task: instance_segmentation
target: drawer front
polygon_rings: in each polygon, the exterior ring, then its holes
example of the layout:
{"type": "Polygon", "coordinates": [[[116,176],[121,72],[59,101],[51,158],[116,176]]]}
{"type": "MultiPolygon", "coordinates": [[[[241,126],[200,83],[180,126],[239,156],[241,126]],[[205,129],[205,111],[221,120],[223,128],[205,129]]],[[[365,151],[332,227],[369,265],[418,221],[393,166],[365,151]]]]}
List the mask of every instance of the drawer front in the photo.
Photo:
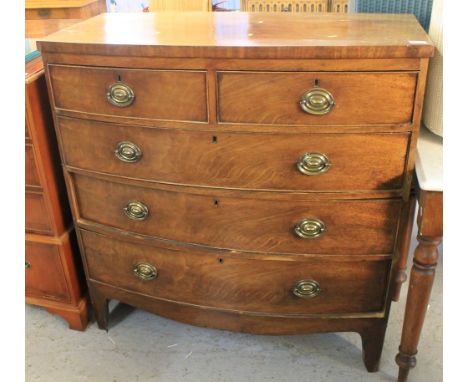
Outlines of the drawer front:
{"type": "Polygon", "coordinates": [[[25,185],[30,186],[41,187],[39,175],[37,171],[36,163],[34,153],[33,145],[29,144],[25,144],[25,185]]]}
{"type": "Polygon", "coordinates": [[[26,289],[26,295],[28,296],[52,299],[62,301],[68,301],[70,299],[61,261],[59,249],[57,245],[32,242],[26,240],[26,251],[25,255],[26,265],[25,275],[26,289]]]}
{"type": "Polygon", "coordinates": [[[26,191],[25,198],[25,227],[27,232],[37,233],[52,234],[52,229],[51,224],[47,210],[46,204],[44,196],[41,192],[34,192],[26,191]]]}
{"type": "Polygon", "coordinates": [[[402,185],[409,139],[409,134],[310,134],[306,135],[250,133],[231,133],[148,128],[133,126],[125,126],[66,118],[60,118],[59,123],[66,163],[74,167],[116,175],[149,180],[207,186],[254,189],[297,190],[309,191],[378,190],[399,189],[402,185]],[[308,166],[310,158],[319,160],[319,164],[308,166]]]}
{"type": "Polygon", "coordinates": [[[206,72],[198,71],[142,70],[134,69],[106,68],[99,68],[75,66],[48,65],[53,92],[54,100],[56,108],[88,113],[119,117],[128,117],[161,120],[171,120],[207,122],[206,72]]]}
{"type": "Polygon", "coordinates": [[[182,247],[178,250],[139,245],[107,237],[87,231],[81,231],[88,270],[91,279],[154,297],[215,308],[253,312],[289,314],[338,313],[355,313],[379,311],[383,309],[390,261],[361,261],[339,260],[340,256],[335,256],[334,259],[319,257],[301,261],[289,261],[279,257],[273,260],[253,255],[207,253],[199,251],[195,252],[182,247]],[[310,295],[299,297],[293,293],[301,294],[305,285],[315,288],[310,295]],[[297,282],[307,280],[301,287],[297,282]]]}
{"type": "Polygon", "coordinates": [[[379,124],[403,124],[412,122],[413,106],[418,74],[413,72],[357,73],[295,72],[218,72],[219,122],[235,123],[293,125],[356,125],[379,124]],[[304,99],[304,108],[320,114],[310,114],[301,108],[300,103],[304,99]],[[316,91],[323,88],[327,93],[316,91]]]}
{"type": "Polygon", "coordinates": [[[400,207],[400,199],[378,200],[320,200],[305,194],[282,194],[271,193],[261,196],[254,192],[229,192],[222,190],[197,190],[185,192],[179,187],[169,187],[159,190],[107,181],[75,174],[74,179],[80,218],[128,231],[180,241],[217,247],[247,250],[286,253],[361,254],[389,254],[393,252],[394,241],[400,207]],[[311,235],[315,233],[320,236],[313,239],[301,238],[305,231],[311,235]],[[312,221],[300,224],[305,218],[312,221]]]}

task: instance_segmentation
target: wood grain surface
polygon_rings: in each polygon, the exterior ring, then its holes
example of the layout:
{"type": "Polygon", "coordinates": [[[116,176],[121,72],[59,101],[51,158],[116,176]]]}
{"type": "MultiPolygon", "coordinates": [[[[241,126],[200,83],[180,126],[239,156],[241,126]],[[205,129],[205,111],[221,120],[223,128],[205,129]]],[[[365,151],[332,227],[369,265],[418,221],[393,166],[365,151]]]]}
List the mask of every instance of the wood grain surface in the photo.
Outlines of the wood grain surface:
{"type": "Polygon", "coordinates": [[[41,186],[38,172],[35,160],[33,148],[32,144],[25,144],[25,183],[26,187],[39,187],[41,186]]]}
{"type": "Polygon", "coordinates": [[[123,230],[172,240],[216,247],[255,251],[285,253],[366,254],[391,254],[393,250],[401,203],[399,199],[346,201],[340,200],[315,200],[306,194],[284,195],[280,200],[272,193],[270,199],[248,191],[238,192],[236,196],[228,195],[224,196],[224,190],[202,190],[196,194],[186,192],[180,187],[173,187],[162,190],[141,187],[74,174],[73,179],[77,208],[75,215],[78,219],[114,227],[123,230]],[[297,237],[294,233],[294,226],[305,218],[310,219],[320,219],[326,226],[327,232],[317,239],[309,240],[297,237]],[[136,200],[147,206],[149,214],[145,221],[136,221],[129,218],[122,212],[128,202],[136,200]]]}
{"type": "Polygon", "coordinates": [[[39,233],[49,235],[53,235],[53,226],[49,216],[45,198],[43,192],[39,191],[35,191],[27,190],[25,194],[25,224],[26,232],[39,233]]]}
{"type": "Polygon", "coordinates": [[[166,57],[255,58],[331,58],[335,59],[352,58],[382,58],[427,57],[433,55],[433,46],[425,32],[413,15],[371,14],[322,14],[318,15],[294,13],[200,12],[162,12],[160,13],[113,13],[103,14],[49,36],[40,43],[40,49],[45,52],[101,54],[105,46],[105,55],[151,56],[166,57]]]}
{"type": "Polygon", "coordinates": [[[44,1],[38,0],[27,0],[25,4],[25,16],[26,20],[39,20],[62,19],[86,19],[97,15],[106,11],[106,0],[69,0],[65,1],[61,0],[48,0],[44,1]]]}
{"type": "Polygon", "coordinates": [[[268,259],[253,255],[249,258],[210,252],[189,252],[182,247],[177,251],[143,245],[137,245],[96,234],[88,231],[81,231],[90,278],[105,283],[166,300],[218,309],[272,314],[351,313],[377,312],[383,310],[390,260],[376,261],[360,261],[318,258],[310,258],[305,261],[295,261],[285,260],[278,256],[276,260],[268,259]],[[293,294],[292,290],[297,282],[305,279],[313,279],[320,284],[321,291],[318,296],[308,299],[299,298],[293,294]],[[145,281],[136,277],[133,270],[136,264],[147,263],[153,265],[158,271],[157,279],[145,281]]]}
{"type": "Polygon", "coordinates": [[[30,264],[30,268],[27,268],[25,273],[26,293],[28,296],[39,297],[64,302],[71,302],[66,279],[64,275],[60,252],[60,248],[58,245],[26,241],[26,254],[25,259],[30,264]]]}
{"type": "Polygon", "coordinates": [[[206,74],[202,71],[186,71],[142,70],[111,68],[97,68],[73,66],[49,65],[49,70],[53,92],[54,105],[58,108],[96,114],[163,120],[182,120],[202,122],[207,120],[206,81],[206,74]],[[121,82],[133,89],[135,97],[133,103],[126,107],[115,106],[108,102],[106,95],[110,86],[121,82]]]}
{"type": "Polygon", "coordinates": [[[401,73],[352,73],[344,72],[338,73],[306,72],[297,73],[277,72],[219,72],[218,77],[218,105],[219,121],[229,123],[296,125],[354,125],[411,123],[417,76],[415,72],[401,73]],[[299,103],[302,95],[315,87],[320,87],[331,93],[335,101],[335,105],[328,114],[318,116],[308,114],[300,108],[299,103]]]}
{"type": "Polygon", "coordinates": [[[58,126],[63,146],[65,163],[72,167],[149,181],[231,188],[341,192],[351,190],[387,190],[400,188],[404,177],[409,138],[408,133],[394,134],[318,134],[296,135],[292,134],[232,133],[192,130],[181,130],[150,128],[120,125],[67,118],[58,118],[58,126]],[[331,164],[330,170],[322,174],[310,176],[302,174],[296,167],[302,156],[310,151],[326,154],[331,164]],[[117,158],[115,151],[119,142],[131,142],[141,150],[142,156],[138,162],[127,163],[117,158]]]}

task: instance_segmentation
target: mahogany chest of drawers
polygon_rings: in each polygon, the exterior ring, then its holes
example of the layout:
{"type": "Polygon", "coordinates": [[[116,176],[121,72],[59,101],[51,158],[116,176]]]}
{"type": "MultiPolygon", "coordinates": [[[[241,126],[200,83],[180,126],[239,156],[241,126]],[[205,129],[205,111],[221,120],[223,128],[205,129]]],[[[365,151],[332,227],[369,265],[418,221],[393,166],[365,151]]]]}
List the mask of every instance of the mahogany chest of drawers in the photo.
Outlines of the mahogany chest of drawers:
{"type": "Polygon", "coordinates": [[[401,280],[398,264],[406,249],[403,238],[409,209],[408,202],[428,59],[434,47],[412,15],[325,15],[222,13],[167,13],[163,14],[108,14],[99,16],[50,36],[39,44],[47,67],[47,77],[66,180],[93,305],[100,328],[108,328],[108,299],[115,299],[164,316],[196,325],[253,333],[271,334],[334,331],[354,331],[362,335],[365,364],[369,371],[377,371],[391,302],[401,280]]]}

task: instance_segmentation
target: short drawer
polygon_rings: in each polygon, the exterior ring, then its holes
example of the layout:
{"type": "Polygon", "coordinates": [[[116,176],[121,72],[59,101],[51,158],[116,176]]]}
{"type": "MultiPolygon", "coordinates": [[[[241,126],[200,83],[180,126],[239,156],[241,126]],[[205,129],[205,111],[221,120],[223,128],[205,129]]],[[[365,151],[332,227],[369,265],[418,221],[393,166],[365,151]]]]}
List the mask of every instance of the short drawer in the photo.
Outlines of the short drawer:
{"type": "Polygon", "coordinates": [[[29,144],[25,144],[25,185],[27,186],[40,187],[41,185],[39,175],[37,169],[34,152],[33,145],[29,144]]]}
{"type": "Polygon", "coordinates": [[[116,175],[148,180],[185,184],[234,188],[316,191],[373,190],[400,189],[404,177],[409,138],[408,133],[388,134],[300,134],[234,133],[150,128],[131,126],[126,126],[67,118],[58,118],[66,164],[74,167],[116,175]]]}
{"type": "Polygon", "coordinates": [[[47,209],[46,202],[44,196],[42,192],[36,192],[26,191],[25,198],[25,227],[27,232],[47,234],[53,234],[51,223],[47,209]]]}
{"type": "Polygon", "coordinates": [[[25,256],[25,270],[26,296],[44,298],[65,302],[70,300],[69,294],[62,264],[58,245],[26,241],[25,256]]]}
{"type": "Polygon", "coordinates": [[[183,187],[169,186],[159,189],[136,186],[73,174],[79,219],[101,224],[127,231],[183,242],[188,242],[216,247],[282,253],[361,254],[392,254],[400,207],[400,199],[376,200],[351,200],[319,199],[309,194],[286,194],[238,191],[191,189],[189,193],[183,187]]]}
{"type": "Polygon", "coordinates": [[[412,122],[413,106],[418,73],[413,72],[380,72],[376,73],[346,72],[339,73],[315,72],[218,72],[218,117],[220,122],[233,123],[292,125],[357,125],[380,124],[404,124],[412,122]]]}
{"type": "Polygon", "coordinates": [[[48,65],[53,94],[55,108],[87,113],[118,117],[206,122],[207,115],[206,76],[204,71],[150,70],[88,67],[76,66],[48,65]]]}
{"type": "Polygon", "coordinates": [[[83,246],[90,279],[154,297],[182,303],[194,304],[205,307],[240,311],[279,314],[365,313],[382,311],[384,305],[390,261],[386,260],[354,261],[337,256],[333,258],[313,257],[306,260],[293,261],[280,257],[274,259],[255,255],[204,252],[180,247],[176,250],[137,244],[82,230],[83,246]]]}

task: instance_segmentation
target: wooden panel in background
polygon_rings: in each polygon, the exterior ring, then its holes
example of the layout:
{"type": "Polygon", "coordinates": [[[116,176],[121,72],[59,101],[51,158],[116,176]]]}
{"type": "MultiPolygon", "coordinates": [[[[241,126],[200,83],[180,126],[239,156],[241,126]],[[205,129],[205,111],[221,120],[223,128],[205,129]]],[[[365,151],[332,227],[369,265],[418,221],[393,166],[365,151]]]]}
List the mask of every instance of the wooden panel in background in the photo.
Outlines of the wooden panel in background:
{"type": "Polygon", "coordinates": [[[25,181],[26,187],[30,186],[37,187],[41,186],[39,175],[37,171],[37,168],[34,155],[34,150],[33,145],[29,144],[25,144],[25,181]]]}
{"type": "Polygon", "coordinates": [[[25,227],[27,232],[40,233],[49,235],[53,235],[53,230],[47,208],[43,192],[36,192],[26,191],[25,204],[25,227]]]}
{"type": "Polygon", "coordinates": [[[106,0],[39,0],[26,0],[25,5],[25,16],[26,20],[61,19],[86,19],[100,14],[101,13],[106,12],[106,0]]]}
{"type": "Polygon", "coordinates": [[[39,297],[65,302],[70,302],[70,297],[66,280],[63,269],[64,265],[61,260],[59,248],[58,245],[28,241],[26,243],[26,274],[25,278],[26,282],[26,293],[28,296],[39,297]]]}

